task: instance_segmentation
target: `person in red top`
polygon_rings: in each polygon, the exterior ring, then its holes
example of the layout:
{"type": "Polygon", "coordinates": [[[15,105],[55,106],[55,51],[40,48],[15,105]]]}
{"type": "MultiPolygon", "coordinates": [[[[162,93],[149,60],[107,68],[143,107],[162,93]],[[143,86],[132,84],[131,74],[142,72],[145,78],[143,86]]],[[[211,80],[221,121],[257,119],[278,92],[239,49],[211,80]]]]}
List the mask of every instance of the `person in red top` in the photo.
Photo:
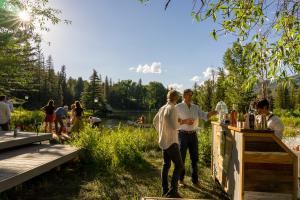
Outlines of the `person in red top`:
{"type": "Polygon", "coordinates": [[[49,130],[48,131],[51,132],[52,130],[52,125],[54,121],[55,116],[54,113],[55,109],[54,105],[54,101],[53,100],[49,100],[48,104],[41,109],[45,112],[46,116],[45,117],[45,132],[47,132],[48,125],[49,126],[49,130]]]}

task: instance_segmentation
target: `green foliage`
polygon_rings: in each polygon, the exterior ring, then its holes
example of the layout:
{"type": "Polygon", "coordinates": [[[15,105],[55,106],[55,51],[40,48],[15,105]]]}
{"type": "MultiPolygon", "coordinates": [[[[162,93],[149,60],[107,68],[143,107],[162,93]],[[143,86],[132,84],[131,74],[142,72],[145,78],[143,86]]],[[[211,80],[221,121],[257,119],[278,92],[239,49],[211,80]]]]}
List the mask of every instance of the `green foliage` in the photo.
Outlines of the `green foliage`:
{"type": "Polygon", "coordinates": [[[41,111],[27,111],[23,109],[19,108],[20,109],[15,109],[13,113],[12,113],[10,126],[13,128],[17,126],[21,127],[23,130],[30,131],[35,131],[35,125],[38,125],[40,129],[45,117],[45,114],[41,111]]]}
{"type": "Polygon", "coordinates": [[[120,81],[109,88],[108,102],[112,105],[111,106],[117,109],[131,109],[135,110],[146,109],[157,109],[165,103],[166,99],[167,90],[162,83],[156,82],[151,82],[147,85],[142,85],[141,78],[138,83],[131,80],[124,80],[120,81]]]}
{"type": "MultiPolygon", "coordinates": [[[[300,49],[300,17],[300,5],[299,1],[282,0],[280,1],[273,0],[267,1],[246,1],[242,0],[230,1],[219,0],[213,1],[193,0],[193,9],[191,13],[192,17],[197,21],[211,20],[217,24],[217,31],[215,27],[210,34],[216,41],[218,35],[232,34],[242,46],[242,49],[248,52],[243,55],[248,59],[248,80],[251,84],[263,80],[277,79],[286,78],[291,73],[300,73],[300,67],[299,59],[300,49]],[[252,50],[247,51],[250,45],[252,50]]],[[[173,0],[167,0],[164,7],[167,8],[173,0]]]]}
{"type": "Polygon", "coordinates": [[[199,147],[199,158],[200,164],[206,166],[210,166],[211,162],[211,152],[212,140],[211,136],[212,132],[211,128],[207,128],[203,130],[198,134],[198,140],[199,144],[198,149],[199,147]]]}
{"type": "Polygon", "coordinates": [[[84,158],[89,162],[91,161],[96,164],[100,167],[107,170],[117,170],[121,168],[139,168],[143,167],[143,161],[142,152],[153,150],[158,150],[157,137],[157,133],[152,129],[140,129],[129,127],[123,127],[121,124],[118,128],[113,130],[104,128],[99,133],[99,129],[93,129],[87,125],[80,133],[75,135],[75,139],[72,143],[77,146],[84,148],[86,150],[84,158]]]}

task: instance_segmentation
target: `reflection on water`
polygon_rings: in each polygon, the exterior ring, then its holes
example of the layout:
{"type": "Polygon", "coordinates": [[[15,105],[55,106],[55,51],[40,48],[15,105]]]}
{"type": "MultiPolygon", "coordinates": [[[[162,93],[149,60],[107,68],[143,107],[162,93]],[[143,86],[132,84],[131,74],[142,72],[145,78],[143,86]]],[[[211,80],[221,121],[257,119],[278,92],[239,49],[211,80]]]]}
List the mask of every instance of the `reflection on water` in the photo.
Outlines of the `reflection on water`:
{"type": "Polygon", "coordinates": [[[131,121],[135,122],[141,115],[144,115],[146,124],[152,124],[153,119],[156,113],[156,111],[145,112],[143,111],[137,112],[139,111],[125,111],[123,112],[115,112],[111,114],[109,114],[106,118],[102,119],[102,125],[106,127],[111,128],[118,126],[120,123],[125,124],[128,122],[126,121],[131,121]]]}

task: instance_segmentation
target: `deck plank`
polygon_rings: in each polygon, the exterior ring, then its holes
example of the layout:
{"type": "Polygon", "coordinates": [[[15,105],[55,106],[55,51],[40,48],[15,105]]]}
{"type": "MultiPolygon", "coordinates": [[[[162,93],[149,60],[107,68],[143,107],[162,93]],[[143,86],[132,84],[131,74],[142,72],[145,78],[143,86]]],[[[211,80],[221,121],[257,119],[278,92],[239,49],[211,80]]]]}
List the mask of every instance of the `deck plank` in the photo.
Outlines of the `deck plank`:
{"type": "Polygon", "coordinates": [[[49,140],[52,138],[52,134],[50,133],[37,133],[39,134],[32,132],[19,132],[15,138],[13,135],[13,131],[0,131],[0,150],[8,149],[9,148],[16,147],[28,144],[32,144],[32,143],[44,141],[49,140]]]}
{"type": "Polygon", "coordinates": [[[54,168],[72,159],[78,155],[79,149],[68,145],[50,145],[44,144],[40,145],[33,145],[22,148],[0,153],[0,192],[8,189],[24,182],[30,179],[54,168]]]}

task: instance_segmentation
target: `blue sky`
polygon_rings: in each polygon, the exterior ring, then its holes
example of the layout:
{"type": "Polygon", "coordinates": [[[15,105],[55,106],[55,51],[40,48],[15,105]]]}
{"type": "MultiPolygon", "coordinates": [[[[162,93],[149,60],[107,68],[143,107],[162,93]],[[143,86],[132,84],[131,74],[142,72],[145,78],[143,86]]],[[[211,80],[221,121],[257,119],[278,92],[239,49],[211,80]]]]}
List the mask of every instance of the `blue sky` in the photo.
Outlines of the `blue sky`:
{"type": "Polygon", "coordinates": [[[173,84],[178,84],[185,88],[191,87],[194,83],[191,79],[197,75],[200,82],[207,78],[203,73],[209,67],[217,67],[222,66],[222,58],[226,49],[232,46],[233,39],[229,37],[220,37],[218,41],[214,41],[208,33],[217,25],[209,21],[198,23],[192,19],[190,14],[192,9],[192,1],[174,1],[165,12],[163,1],[153,0],[145,5],[136,0],[50,0],[50,5],[63,11],[62,17],[72,21],[71,25],[58,25],[51,27],[51,32],[43,34],[44,42],[43,48],[45,55],[51,54],[54,60],[55,69],[59,70],[62,65],[66,65],[68,75],[74,77],[82,77],[87,80],[94,68],[104,76],[111,77],[115,81],[129,79],[136,81],[141,78],[145,84],[151,81],[160,81],[166,86],[173,84]],[[46,45],[50,41],[50,46],[46,45]]]}

